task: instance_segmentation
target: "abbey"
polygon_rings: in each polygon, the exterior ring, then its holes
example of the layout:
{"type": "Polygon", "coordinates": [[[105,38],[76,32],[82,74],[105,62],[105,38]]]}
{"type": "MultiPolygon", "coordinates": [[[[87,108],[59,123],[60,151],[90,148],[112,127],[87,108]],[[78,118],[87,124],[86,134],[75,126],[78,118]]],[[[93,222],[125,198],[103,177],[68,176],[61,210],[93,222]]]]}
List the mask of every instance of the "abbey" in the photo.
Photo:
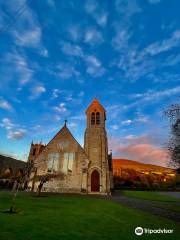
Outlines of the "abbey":
{"type": "Polygon", "coordinates": [[[40,181],[43,177],[48,179],[43,186],[43,191],[52,192],[75,193],[98,194],[110,194],[112,186],[112,162],[111,154],[108,155],[108,144],[105,126],[106,116],[106,111],[96,98],[95,98],[87,109],[86,112],[87,120],[87,124],[84,136],[84,147],[83,149],[73,136],[67,126],[66,121],[62,128],[52,139],[47,145],[37,144],[31,144],[31,146],[28,161],[33,162],[34,168],[30,176],[29,187],[34,191],[36,191],[40,181]]]}

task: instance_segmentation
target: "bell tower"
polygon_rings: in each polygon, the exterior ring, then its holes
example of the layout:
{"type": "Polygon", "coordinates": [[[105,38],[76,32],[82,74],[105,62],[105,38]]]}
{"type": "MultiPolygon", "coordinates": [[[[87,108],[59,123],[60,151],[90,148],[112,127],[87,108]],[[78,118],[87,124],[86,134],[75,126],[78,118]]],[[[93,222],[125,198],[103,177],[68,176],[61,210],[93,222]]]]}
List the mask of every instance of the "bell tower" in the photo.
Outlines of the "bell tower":
{"type": "Polygon", "coordinates": [[[110,174],[108,160],[108,149],[107,136],[105,126],[106,116],[106,112],[103,106],[99,102],[95,97],[94,99],[86,111],[87,121],[87,126],[85,131],[84,148],[89,160],[88,173],[88,181],[87,185],[88,193],[93,193],[110,194],[110,174]]]}
{"type": "Polygon", "coordinates": [[[35,159],[40,153],[44,148],[45,146],[43,144],[39,143],[34,144],[32,141],[29,154],[28,158],[28,162],[34,162],[35,159]]]}

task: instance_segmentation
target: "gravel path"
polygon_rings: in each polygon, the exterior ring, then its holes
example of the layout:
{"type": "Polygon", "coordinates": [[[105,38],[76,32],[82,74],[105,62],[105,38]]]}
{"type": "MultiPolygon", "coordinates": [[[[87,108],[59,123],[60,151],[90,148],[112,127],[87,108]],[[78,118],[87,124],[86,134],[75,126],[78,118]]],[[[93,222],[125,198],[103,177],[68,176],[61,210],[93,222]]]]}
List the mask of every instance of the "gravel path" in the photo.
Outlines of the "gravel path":
{"type": "Polygon", "coordinates": [[[180,192],[157,192],[162,195],[167,195],[175,197],[180,198],[180,192]]]}
{"type": "MultiPolygon", "coordinates": [[[[114,193],[111,198],[113,201],[118,202],[129,207],[139,209],[157,216],[164,217],[173,220],[177,222],[180,222],[180,213],[171,211],[171,210],[159,208],[153,205],[157,205],[162,203],[157,201],[144,200],[133,198],[127,197],[123,195],[124,194],[117,192],[119,193],[114,193]]],[[[169,205],[173,205],[177,206],[177,201],[175,204],[173,202],[169,202],[168,206],[169,205]]],[[[179,207],[180,205],[180,203],[178,203],[179,207]]]]}

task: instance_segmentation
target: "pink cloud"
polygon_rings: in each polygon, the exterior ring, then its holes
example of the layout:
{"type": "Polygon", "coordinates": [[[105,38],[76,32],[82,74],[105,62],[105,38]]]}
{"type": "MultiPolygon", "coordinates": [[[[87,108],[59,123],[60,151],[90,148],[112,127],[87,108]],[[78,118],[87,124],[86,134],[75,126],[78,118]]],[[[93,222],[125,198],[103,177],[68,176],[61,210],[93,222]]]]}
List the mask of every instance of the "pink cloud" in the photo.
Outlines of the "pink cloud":
{"type": "Polygon", "coordinates": [[[139,142],[127,144],[121,144],[119,140],[115,139],[111,139],[110,142],[110,146],[113,152],[113,157],[124,158],[130,159],[131,160],[135,160],[144,163],[158,165],[167,167],[170,159],[170,157],[166,149],[161,148],[158,146],[154,145],[151,143],[147,143],[139,142]]]}

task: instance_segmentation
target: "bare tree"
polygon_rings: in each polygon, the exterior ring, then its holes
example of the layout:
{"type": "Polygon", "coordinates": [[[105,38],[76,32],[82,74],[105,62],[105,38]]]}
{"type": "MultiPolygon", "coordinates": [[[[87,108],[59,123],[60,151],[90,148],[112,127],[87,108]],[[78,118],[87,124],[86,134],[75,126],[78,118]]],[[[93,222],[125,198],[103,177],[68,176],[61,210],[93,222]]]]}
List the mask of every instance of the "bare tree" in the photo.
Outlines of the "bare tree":
{"type": "Polygon", "coordinates": [[[51,180],[52,179],[58,179],[63,180],[64,178],[64,174],[63,172],[59,172],[57,173],[48,173],[44,175],[40,175],[35,177],[37,181],[39,181],[38,187],[37,190],[37,196],[40,196],[41,194],[42,189],[44,185],[44,183],[45,183],[51,180]]]}
{"type": "Polygon", "coordinates": [[[168,150],[170,151],[171,155],[171,164],[178,168],[180,168],[180,104],[174,104],[170,106],[168,110],[165,111],[165,115],[170,119],[171,127],[171,134],[169,140],[167,144],[168,150]]]}
{"type": "Polygon", "coordinates": [[[22,175],[22,176],[15,177],[15,179],[12,190],[12,201],[9,211],[9,213],[15,213],[16,211],[16,200],[17,194],[20,188],[25,189],[26,189],[28,182],[29,177],[34,166],[33,162],[28,162],[26,167],[22,175]]]}
{"type": "Polygon", "coordinates": [[[45,183],[49,180],[48,175],[44,175],[46,176],[42,176],[41,175],[40,180],[37,191],[37,195],[40,196],[42,188],[44,184],[45,183]]]}

